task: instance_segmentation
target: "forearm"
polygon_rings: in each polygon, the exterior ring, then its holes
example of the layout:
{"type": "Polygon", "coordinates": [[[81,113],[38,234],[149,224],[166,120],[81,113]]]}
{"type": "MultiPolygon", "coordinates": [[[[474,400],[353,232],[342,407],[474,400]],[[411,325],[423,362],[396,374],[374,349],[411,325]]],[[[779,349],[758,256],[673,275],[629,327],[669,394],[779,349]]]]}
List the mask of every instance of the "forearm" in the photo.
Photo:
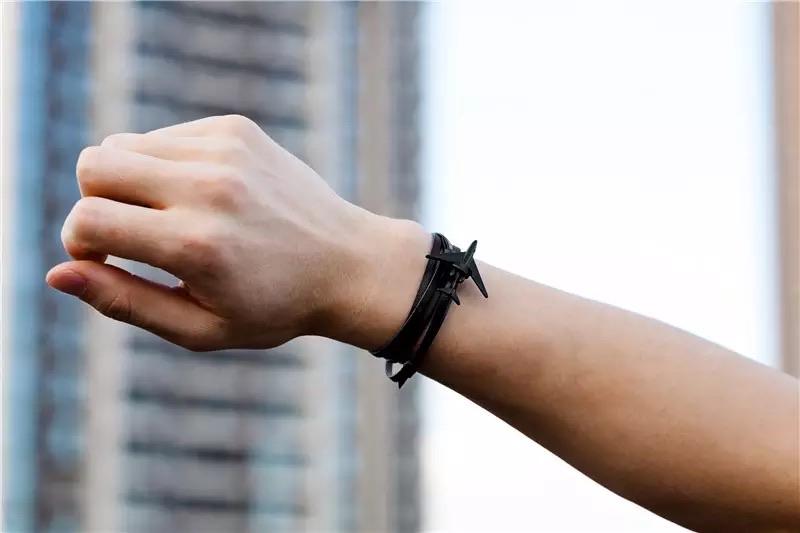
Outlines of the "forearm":
{"type": "MultiPolygon", "coordinates": [[[[650,319],[549,288],[484,264],[480,268],[492,296],[486,301],[469,282],[459,292],[463,305],[453,307],[420,371],[478,403],[610,489],[670,519],[696,529],[743,530],[798,525],[798,381],[692,335],[650,319]]],[[[426,234],[404,240],[405,264],[393,271],[397,276],[385,276],[371,307],[362,312],[345,340],[372,349],[392,335],[405,317],[425,262],[423,257],[431,241],[426,234]]]]}

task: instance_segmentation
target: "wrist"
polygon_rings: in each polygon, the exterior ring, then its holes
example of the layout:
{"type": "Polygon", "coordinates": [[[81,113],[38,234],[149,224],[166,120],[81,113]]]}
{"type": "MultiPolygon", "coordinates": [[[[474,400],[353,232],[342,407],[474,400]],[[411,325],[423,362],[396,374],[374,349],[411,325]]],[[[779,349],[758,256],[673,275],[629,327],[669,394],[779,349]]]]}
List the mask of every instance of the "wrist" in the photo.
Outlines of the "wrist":
{"type": "Polygon", "coordinates": [[[352,233],[342,238],[340,269],[330,280],[328,303],[320,314],[316,334],[321,335],[369,350],[377,349],[389,341],[402,325],[410,309],[426,264],[425,254],[430,250],[431,236],[417,222],[388,218],[358,209],[352,233]]]}

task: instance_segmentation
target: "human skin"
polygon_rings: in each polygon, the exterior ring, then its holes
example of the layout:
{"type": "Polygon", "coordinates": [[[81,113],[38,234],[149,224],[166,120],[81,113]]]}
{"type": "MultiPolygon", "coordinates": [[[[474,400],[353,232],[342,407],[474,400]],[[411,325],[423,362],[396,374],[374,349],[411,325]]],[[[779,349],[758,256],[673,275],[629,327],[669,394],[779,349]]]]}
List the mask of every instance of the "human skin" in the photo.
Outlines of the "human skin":
{"type": "MultiPolygon", "coordinates": [[[[302,335],[321,335],[371,350],[384,344],[402,325],[422,275],[432,238],[418,223],[375,215],[339,198],[314,171],[280,147],[245,117],[225,115],[177,125],[144,134],[117,134],[82,152],[76,169],[82,195],[65,222],[61,239],[73,260],[56,266],[46,275],[50,286],[76,296],[109,317],[138,326],[189,349],[270,348],[302,335]],[[161,286],[103,262],[108,255],[144,262],[171,272],[183,282],[177,287],[161,286]]],[[[606,487],[670,520],[700,531],[787,531],[800,529],[800,448],[797,380],[683,331],[633,313],[571,295],[480,263],[490,298],[484,299],[469,281],[460,287],[461,306],[453,306],[420,371],[486,408],[606,487]]]]}

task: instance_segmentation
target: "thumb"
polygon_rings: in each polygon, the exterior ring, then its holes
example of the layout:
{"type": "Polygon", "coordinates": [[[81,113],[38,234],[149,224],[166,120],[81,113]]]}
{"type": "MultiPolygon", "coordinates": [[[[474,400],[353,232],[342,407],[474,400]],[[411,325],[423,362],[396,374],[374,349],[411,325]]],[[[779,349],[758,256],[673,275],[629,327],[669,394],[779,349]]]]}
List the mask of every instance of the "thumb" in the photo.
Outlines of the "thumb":
{"type": "Polygon", "coordinates": [[[82,260],[63,263],[52,268],[46,276],[46,281],[51,287],[81,299],[106,316],[147,330],[169,341],[195,351],[211,350],[220,347],[223,341],[223,320],[199,305],[184,292],[139,277],[117,267],[93,261],[82,260]]]}

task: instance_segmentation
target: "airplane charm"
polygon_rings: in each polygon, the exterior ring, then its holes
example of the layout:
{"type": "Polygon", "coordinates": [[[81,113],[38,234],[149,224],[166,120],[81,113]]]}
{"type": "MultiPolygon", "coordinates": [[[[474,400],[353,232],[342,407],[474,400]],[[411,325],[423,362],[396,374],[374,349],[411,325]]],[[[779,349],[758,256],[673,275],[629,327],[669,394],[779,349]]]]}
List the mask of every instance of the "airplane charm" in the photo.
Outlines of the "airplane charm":
{"type": "MultiPolygon", "coordinates": [[[[462,280],[468,278],[472,278],[482,295],[488,299],[488,294],[481,277],[473,257],[477,246],[477,241],[473,241],[466,251],[462,252],[452,252],[434,253],[426,255],[426,258],[435,260],[449,264],[463,275],[462,280]]],[[[446,294],[458,304],[460,303],[453,288],[449,291],[442,289],[438,290],[446,294]]]]}

